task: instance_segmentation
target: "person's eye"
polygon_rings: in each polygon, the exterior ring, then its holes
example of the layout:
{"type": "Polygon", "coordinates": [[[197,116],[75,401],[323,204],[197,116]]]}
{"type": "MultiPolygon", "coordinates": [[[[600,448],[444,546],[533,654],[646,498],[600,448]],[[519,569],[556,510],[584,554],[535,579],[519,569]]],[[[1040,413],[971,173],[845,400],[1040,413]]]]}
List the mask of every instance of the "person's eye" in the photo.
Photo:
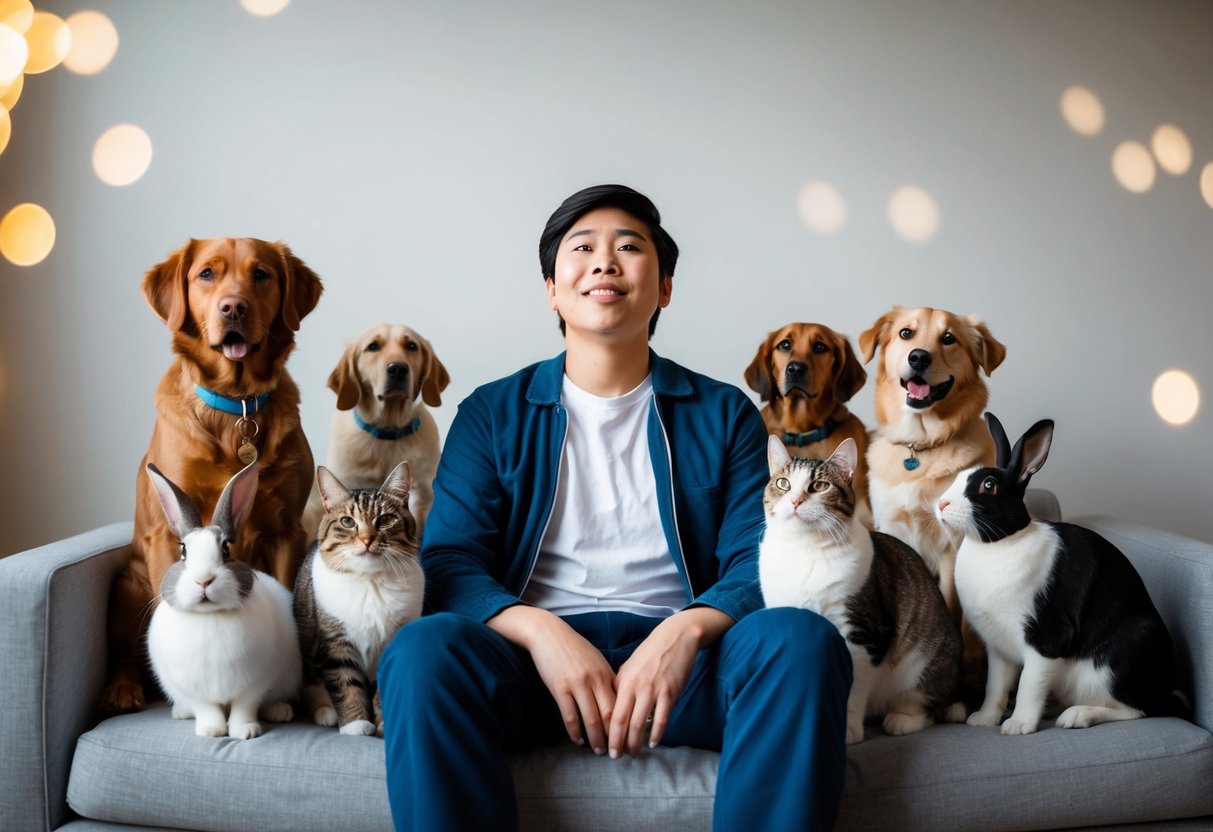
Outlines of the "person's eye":
{"type": "Polygon", "coordinates": [[[587,244],[582,244],[575,247],[572,251],[592,251],[591,247],[587,244]]]}
{"type": "Polygon", "coordinates": [[[628,244],[624,244],[619,247],[618,251],[641,251],[635,244],[628,244]]]}

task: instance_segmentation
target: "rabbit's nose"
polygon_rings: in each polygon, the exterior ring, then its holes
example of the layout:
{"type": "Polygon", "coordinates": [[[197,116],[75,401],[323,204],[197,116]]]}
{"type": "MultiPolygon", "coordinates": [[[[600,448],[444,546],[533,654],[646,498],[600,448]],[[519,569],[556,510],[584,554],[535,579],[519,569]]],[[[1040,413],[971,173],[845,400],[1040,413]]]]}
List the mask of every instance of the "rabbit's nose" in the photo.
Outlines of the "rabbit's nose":
{"type": "Polygon", "coordinates": [[[950,501],[945,499],[941,499],[938,505],[938,509],[941,513],[950,505],[950,501]]]}
{"type": "Polygon", "coordinates": [[[200,586],[201,589],[205,591],[213,582],[214,578],[213,576],[202,579],[196,579],[196,583],[200,586]]]}

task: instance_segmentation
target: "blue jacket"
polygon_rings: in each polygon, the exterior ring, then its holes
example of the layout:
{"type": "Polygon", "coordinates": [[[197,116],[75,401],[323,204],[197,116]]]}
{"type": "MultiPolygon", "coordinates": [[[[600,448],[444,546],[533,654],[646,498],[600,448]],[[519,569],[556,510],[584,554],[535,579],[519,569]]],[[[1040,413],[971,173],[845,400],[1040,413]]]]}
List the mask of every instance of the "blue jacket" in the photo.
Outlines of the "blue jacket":
{"type": "MultiPolygon", "coordinates": [[[[553,508],[567,427],[567,412],[561,404],[564,354],[480,387],[462,402],[445,443],[434,484],[435,498],[425,525],[422,547],[428,608],[437,611],[452,611],[483,621],[518,603],[531,573],[553,508]]],[[[762,497],[768,478],[765,427],[755,406],[739,389],[690,371],[650,352],[655,407],[650,409],[647,433],[656,482],[659,512],[668,545],[687,590],[687,603],[715,607],[738,620],[763,605],[757,574],[757,551],[764,524],[762,497]]]]}

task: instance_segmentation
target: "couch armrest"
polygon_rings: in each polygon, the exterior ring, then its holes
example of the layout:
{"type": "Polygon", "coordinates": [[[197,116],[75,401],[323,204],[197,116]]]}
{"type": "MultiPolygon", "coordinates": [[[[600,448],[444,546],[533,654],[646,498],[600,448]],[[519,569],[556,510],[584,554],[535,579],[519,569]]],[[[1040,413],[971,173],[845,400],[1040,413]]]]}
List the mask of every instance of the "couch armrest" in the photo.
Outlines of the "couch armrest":
{"type": "Polygon", "coordinates": [[[1169,629],[1174,644],[1177,685],[1192,696],[1193,721],[1209,731],[1213,731],[1213,589],[1213,545],[1130,521],[1107,516],[1088,516],[1075,519],[1074,523],[1094,530],[1119,548],[1132,562],[1142,577],[1153,600],[1169,629]]]}
{"type": "Polygon", "coordinates": [[[62,541],[0,559],[0,651],[5,665],[0,684],[0,745],[8,762],[0,768],[0,829],[54,829],[67,821],[66,787],[76,740],[94,721],[106,671],[106,623],[111,584],[128,559],[134,524],[128,522],[109,525],[62,541]]]}

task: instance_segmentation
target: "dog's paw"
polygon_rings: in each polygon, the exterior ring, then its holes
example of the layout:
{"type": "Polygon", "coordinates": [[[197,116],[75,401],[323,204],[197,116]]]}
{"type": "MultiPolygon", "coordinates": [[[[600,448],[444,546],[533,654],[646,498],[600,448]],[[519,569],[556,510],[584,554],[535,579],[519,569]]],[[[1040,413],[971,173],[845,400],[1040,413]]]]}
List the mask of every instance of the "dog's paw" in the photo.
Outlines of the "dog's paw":
{"type": "Polygon", "coordinates": [[[926,714],[890,713],[885,716],[883,724],[885,732],[894,736],[899,736],[917,732],[931,724],[930,718],[926,714]]]}
{"type": "Polygon", "coordinates": [[[965,723],[968,711],[963,702],[955,702],[943,709],[940,714],[940,718],[942,722],[958,724],[965,723]]]}
{"type": "Polygon", "coordinates": [[[263,732],[263,728],[260,722],[234,723],[229,724],[228,734],[231,738],[244,740],[251,739],[261,736],[263,732]]]}
{"type": "Polygon", "coordinates": [[[102,711],[110,713],[124,713],[144,710],[145,704],[144,692],[141,685],[127,682],[114,682],[107,686],[103,693],[100,705],[102,711]]]}
{"type": "Polygon", "coordinates": [[[374,734],[376,729],[374,723],[367,720],[355,720],[340,727],[340,733],[349,736],[370,736],[374,734]]]}
{"type": "Polygon", "coordinates": [[[338,721],[337,714],[334,707],[326,704],[316,708],[312,715],[313,721],[318,725],[331,727],[336,726],[338,721]]]}
{"type": "Polygon", "coordinates": [[[1013,717],[1003,722],[1001,728],[1001,734],[1006,736],[1025,735],[1031,734],[1036,732],[1038,725],[1038,721],[1026,721],[1017,719],[1013,717]]]}
{"type": "Polygon", "coordinates": [[[292,706],[286,702],[267,703],[261,707],[259,714],[261,718],[271,722],[280,723],[290,722],[294,717],[294,712],[292,706]]]}
{"type": "Polygon", "coordinates": [[[986,727],[993,727],[999,724],[1002,714],[984,710],[978,710],[972,714],[967,718],[966,723],[971,726],[986,727]]]}

